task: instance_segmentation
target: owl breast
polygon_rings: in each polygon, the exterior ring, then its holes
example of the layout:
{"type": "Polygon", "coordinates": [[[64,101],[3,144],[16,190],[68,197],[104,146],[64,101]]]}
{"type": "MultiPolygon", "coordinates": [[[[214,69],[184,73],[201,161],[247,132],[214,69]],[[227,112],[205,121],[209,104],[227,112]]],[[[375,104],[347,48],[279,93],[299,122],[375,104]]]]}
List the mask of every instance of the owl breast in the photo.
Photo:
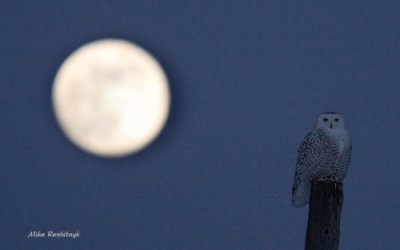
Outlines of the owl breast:
{"type": "Polygon", "coordinates": [[[337,146],[337,148],[339,156],[341,156],[344,152],[346,148],[350,145],[350,139],[348,131],[344,129],[345,130],[335,131],[328,131],[328,136],[331,137],[337,146]]]}

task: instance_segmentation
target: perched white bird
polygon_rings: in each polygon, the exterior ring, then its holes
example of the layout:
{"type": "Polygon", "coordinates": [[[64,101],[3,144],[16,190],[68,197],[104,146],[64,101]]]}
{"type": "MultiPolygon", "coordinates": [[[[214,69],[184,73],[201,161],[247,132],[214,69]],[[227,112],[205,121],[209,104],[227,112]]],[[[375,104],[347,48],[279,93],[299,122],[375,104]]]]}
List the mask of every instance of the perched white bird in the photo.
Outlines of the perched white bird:
{"type": "Polygon", "coordinates": [[[345,126],[343,117],[339,113],[333,112],[326,112],[319,115],[315,127],[304,139],[299,148],[292,190],[292,206],[297,207],[303,207],[308,204],[310,193],[311,181],[316,180],[331,182],[342,182],[349,168],[351,157],[351,142],[350,135],[345,126]]]}

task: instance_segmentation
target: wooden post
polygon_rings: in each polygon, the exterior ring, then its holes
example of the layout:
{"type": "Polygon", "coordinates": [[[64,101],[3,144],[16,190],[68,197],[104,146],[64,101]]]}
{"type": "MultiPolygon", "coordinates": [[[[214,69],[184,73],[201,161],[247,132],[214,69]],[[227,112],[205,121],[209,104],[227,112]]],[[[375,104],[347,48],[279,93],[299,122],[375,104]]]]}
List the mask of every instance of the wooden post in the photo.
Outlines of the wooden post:
{"type": "Polygon", "coordinates": [[[311,189],[309,207],[309,211],[305,250],[339,250],[340,232],[340,223],[343,200],[343,183],[314,181],[311,185],[311,189]]]}

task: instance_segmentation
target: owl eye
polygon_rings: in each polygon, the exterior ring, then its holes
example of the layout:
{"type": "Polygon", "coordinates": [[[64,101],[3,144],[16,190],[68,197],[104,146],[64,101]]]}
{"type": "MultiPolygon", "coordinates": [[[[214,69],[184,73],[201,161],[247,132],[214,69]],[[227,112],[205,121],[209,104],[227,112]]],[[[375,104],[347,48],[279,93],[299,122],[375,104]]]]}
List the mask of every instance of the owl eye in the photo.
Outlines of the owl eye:
{"type": "Polygon", "coordinates": [[[323,118],[323,121],[326,122],[328,121],[328,118],[323,118]]]}
{"type": "Polygon", "coordinates": [[[337,122],[339,121],[339,118],[336,118],[334,119],[336,123],[337,122]]]}

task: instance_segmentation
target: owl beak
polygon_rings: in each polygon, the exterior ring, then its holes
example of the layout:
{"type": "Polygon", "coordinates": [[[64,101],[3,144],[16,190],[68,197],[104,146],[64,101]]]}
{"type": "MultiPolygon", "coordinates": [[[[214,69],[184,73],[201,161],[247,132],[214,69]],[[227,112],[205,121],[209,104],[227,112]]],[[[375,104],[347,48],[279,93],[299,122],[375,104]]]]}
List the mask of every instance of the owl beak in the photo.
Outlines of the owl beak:
{"type": "Polygon", "coordinates": [[[330,128],[332,129],[333,128],[333,124],[331,122],[330,124],[330,128]]]}

